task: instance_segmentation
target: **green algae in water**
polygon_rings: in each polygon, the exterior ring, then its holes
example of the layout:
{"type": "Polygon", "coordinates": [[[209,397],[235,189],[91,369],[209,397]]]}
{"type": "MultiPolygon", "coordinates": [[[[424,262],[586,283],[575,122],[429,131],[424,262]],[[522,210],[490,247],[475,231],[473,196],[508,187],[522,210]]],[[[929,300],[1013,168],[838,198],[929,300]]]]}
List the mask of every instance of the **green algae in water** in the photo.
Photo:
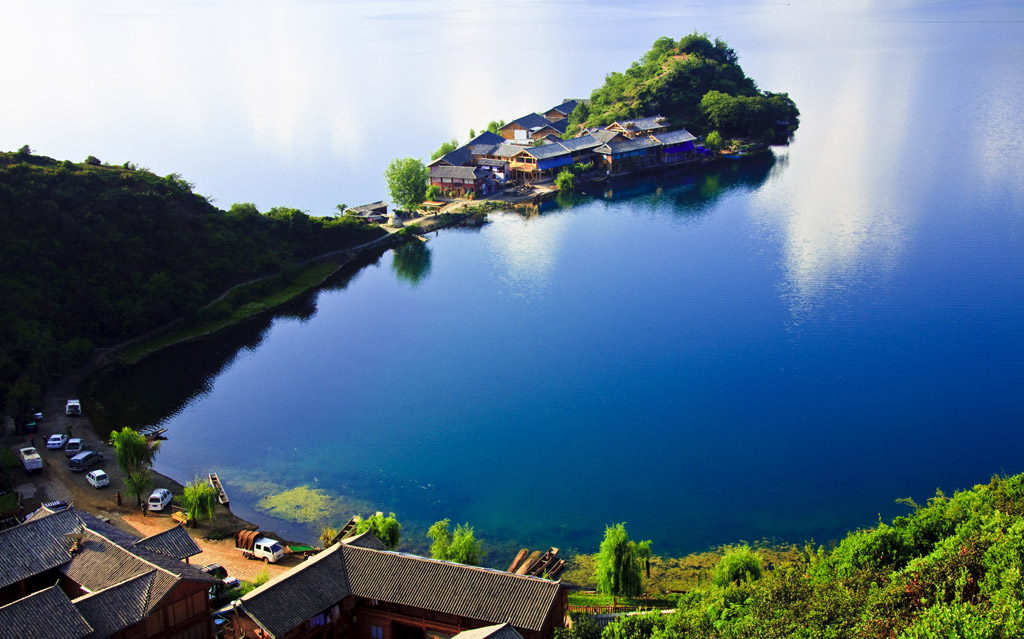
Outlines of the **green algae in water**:
{"type": "Polygon", "coordinates": [[[362,500],[331,496],[325,490],[304,485],[269,494],[255,504],[255,508],[261,512],[282,520],[306,524],[329,523],[346,520],[353,514],[370,511],[370,504],[362,500]]]}

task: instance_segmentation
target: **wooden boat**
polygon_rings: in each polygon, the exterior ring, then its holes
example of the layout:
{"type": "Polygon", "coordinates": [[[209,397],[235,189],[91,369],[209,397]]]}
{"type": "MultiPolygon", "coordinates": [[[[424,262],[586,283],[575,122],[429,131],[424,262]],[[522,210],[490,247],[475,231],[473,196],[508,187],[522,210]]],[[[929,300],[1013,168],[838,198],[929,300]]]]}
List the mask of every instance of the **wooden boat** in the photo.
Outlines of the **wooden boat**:
{"type": "Polygon", "coordinates": [[[218,497],[218,502],[224,505],[228,505],[229,501],[225,491],[217,473],[210,473],[208,477],[209,483],[216,490],[218,497]]]}

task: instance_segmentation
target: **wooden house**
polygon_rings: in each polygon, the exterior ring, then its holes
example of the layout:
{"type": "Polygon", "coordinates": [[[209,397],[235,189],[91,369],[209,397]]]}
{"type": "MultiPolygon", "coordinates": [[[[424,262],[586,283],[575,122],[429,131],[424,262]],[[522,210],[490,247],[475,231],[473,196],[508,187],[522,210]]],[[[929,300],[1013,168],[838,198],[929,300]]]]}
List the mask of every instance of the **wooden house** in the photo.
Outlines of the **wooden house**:
{"type": "Polygon", "coordinates": [[[697,155],[695,144],[696,137],[684,129],[654,134],[650,137],[662,145],[662,161],[666,164],[675,164],[695,159],[697,155]]]}
{"type": "Polygon", "coordinates": [[[610,176],[624,175],[645,170],[662,164],[661,143],[650,137],[639,137],[631,139],[617,133],[617,135],[592,151],[596,166],[602,169],[610,176]]]}
{"type": "Polygon", "coordinates": [[[514,141],[523,144],[528,144],[533,138],[534,133],[543,128],[551,124],[547,118],[536,113],[531,113],[510,122],[499,129],[498,132],[504,139],[514,141]]]}
{"type": "Polygon", "coordinates": [[[205,639],[212,636],[208,588],[223,583],[182,560],[202,552],[187,533],[179,528],[142,539],[127,534],[87,514],[70,509],[56,513],[43,509],[19,525],[0,532],[0,635],[28,639],[37,637],[137,639],[182,637],[205,639]]]}
{"type": "Polygon", "coordinates": [[[430,168],[430,184],[438,186],[444,194],[455,197],[464,197],[471,194],[475,197],[479,197],[490,192],[493,187],[491,177],[492,173],[489,169],[478,166],[458,166],[436,165],[430,168]]]}
{"type": "Polygon", "coordinates": [[[356,639],[551,639],[555,628],[563,627],[567,608],[566,593],[557,582],[388,551],[370,532],[337,543],[306,562],[243,596],[239,601],[226,637],[267,637],[285,639],[305,639],[333,637],[356,639]]]}
{"type": "Polygon", "coordinates": [[[582,100],[572,99],[564,99],[561,104],[551,108],[544,112],[544,117],[550,121],[554,122],[555,121],[566,119],[582,100]]]}

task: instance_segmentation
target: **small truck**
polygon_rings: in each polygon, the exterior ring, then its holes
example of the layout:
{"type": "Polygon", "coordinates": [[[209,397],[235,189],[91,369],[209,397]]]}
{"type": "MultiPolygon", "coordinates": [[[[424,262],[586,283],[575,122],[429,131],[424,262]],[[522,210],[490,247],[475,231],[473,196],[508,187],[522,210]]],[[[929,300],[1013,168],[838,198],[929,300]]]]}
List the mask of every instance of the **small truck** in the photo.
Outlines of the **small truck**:
{"type": "Polygon", "coordinates": [[[41,457],[34,447],[26,447],[20,449],[20,457],[23,468],[26,474],[41,471],[43,466],[43,462],[41,457]]]}
{"type": "Polygon", "coordinates": [[[71,416],[77,416],[81,414],[81,405],[80,400],[76,399],[69,399],[66,403],[66,415],[71,416]]]}
{"type": "Polygon", "coordinates": [[[284,549],[280,542],[272,538],[264,537],[260,531],[243,530],[236,533],[235,538],[236,549],[241,550],[244,557],[248,559],[262,559],[266,563],[277,563],[284,555],[284,549]]]}

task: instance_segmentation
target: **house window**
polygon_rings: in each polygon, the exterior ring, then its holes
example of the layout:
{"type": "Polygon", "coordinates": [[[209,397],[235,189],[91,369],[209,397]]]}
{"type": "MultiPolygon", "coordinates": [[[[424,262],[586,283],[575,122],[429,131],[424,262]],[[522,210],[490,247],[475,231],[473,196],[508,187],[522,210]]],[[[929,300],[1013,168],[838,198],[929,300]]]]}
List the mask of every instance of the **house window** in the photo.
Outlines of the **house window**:
{"type": "Polygon", "coordinates": [[[371,626],[371,635],[372,639],[383,639],[383,628],[379,626],[371,626]]]}
{"type": "Polygon", "coordinates": [[[322,613],[313,617],[309,621],[309,627],[313,628],[325,625],[326,621],[325,615],[326,614],[322,613]]]}

